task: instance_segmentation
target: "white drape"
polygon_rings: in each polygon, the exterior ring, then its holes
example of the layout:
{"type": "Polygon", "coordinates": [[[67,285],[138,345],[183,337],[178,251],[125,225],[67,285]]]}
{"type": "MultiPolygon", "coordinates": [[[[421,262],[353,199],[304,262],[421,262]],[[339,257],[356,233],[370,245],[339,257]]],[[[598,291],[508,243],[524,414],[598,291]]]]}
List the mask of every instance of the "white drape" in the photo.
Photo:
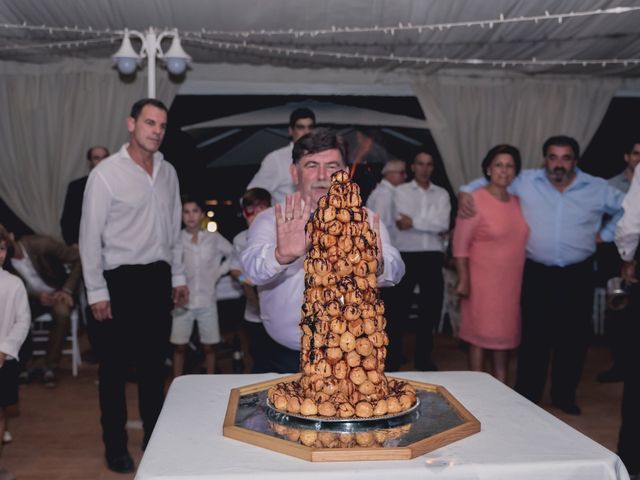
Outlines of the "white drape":
{"type": "Polygon", "coordinates": [[[599,125],[613,96],[621,84],[621,80],[594,78],[536,78],[497,76],[439,74],[414,83],[413,88],[428,120],[430,130],[446,165],[448,177],[455,189],[481,175],[480,163],[487,151],[493,146],[500,143],[509,143],[519,148],[523,161],[523,168],[534,168],[540,166],[542,161],[541,145],[548,136],[562,134],[574,137],[583,149],[588,145],[599,125]]]}
{"type": "MultiPolygon", "coordinates": [[[[146,96],[146,76],[144,71],[138,73],[134,81],[123,82],[109,61],[67,62],[63,64],[29,65],[6,62],[0,63],[0,104],[4,107],[3,120],[0,124],[0,143],[2,150],[0,161],[0,195],[10,208],[34,231],[60,237],[59,223],[67,185],[69,181],[87,174],[86,150],[93,144],[103,144],[113,152],[127,140],[126,120],[131,106],[136,100],[146,96]]],[[[167,80],[165,75],[158,75],[157,98],[169,105],[179,88],[167,80]]]]}

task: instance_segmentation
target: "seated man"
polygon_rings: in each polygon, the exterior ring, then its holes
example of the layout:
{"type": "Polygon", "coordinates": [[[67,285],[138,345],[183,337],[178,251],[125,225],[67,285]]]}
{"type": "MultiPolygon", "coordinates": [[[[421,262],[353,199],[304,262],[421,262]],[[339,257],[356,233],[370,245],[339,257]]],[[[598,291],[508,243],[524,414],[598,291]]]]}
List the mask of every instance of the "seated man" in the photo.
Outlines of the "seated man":
{"type": "Polygon", "coordinates": [[[71,247],[50,237],[42,235],[23,236],[19,241],[10,233],[12,255],[11,266],[23,280],[27,289],[33,319],[45,312],[51,313],[53,320],[45,357],[33,362],[29,370],[43,369],[43,381],[46,387],[56,387],[56,369],[59,362],[64,340],[69,330],[71,310],[74,304],[73,295],[81,275],[80,259],[77,247],[71,247]],[[69,265],[71,269],[68,274],[65,265],[69,265]]]}

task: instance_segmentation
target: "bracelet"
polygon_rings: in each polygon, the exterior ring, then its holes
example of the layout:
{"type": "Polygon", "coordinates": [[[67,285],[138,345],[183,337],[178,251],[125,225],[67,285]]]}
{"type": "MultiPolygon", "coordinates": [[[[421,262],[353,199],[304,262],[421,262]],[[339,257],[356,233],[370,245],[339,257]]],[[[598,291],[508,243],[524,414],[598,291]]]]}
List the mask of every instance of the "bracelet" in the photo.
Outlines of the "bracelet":
{"type": "Polygon", "coordinates": [[[244,274],[240,274],[238,278],[238,281],[241,283],[245,283],[247,282],[247,278],[244,274]]]}

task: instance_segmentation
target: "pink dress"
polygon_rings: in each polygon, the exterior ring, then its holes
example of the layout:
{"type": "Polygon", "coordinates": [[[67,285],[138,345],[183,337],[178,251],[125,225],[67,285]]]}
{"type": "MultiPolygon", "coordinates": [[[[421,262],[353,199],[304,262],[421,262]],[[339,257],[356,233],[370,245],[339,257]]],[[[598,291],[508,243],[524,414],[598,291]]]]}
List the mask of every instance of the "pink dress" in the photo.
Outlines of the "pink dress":
{"type": "Polygon", "coordinates": [[[505,203],[493,197],[485,188],[480,188],[473,193],[477,214],[469,219],[457,219],[453,240],[453,256],[458,257],[469,257],[470,289],[469,297],[461,301],[461,321],[459,335],[463,340],[482,348],[498,350],[513,349],[519,345],[521,332],[520,311],[520,297],[525,257],[525,247],[529,232],[528,226],[522,214],[518,197],[511,196],[505,203]]]}

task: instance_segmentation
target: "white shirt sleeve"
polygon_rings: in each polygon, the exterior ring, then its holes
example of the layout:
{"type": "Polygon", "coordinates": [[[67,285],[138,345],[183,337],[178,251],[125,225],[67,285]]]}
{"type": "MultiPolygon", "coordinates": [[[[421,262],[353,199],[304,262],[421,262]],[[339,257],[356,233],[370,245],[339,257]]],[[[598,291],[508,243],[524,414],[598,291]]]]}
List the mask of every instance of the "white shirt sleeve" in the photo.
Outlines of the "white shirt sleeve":
{"type": "MultiPolygon", "coordinates": [[[[404,275],[405,271],[405,265],[398,250],[391,244],[389,235],[386,226],[380,221],[380,232],[382,248],[382,256],[384,263],[384,268],[382,273],[378,278],[378,286],[381,287],[392,286],[398,284],[404,275]]],[[[372,220],[372,215],[369,215],[369,219],[372,220]]]]}
{"type": "Polygon", "coordinates": [[[395,214],[395,200],[394,198],[395,194],[394,190],[380,187],[373,191],[367,202],[367,208],[376,213],[380,216],[380,220],[389,231],[392,228],[396,221],[395,214]]]}
{"type": "Polygon", "coordinates": [[[253,282],[256,286],[267,284],[286,270],[287,266],[280,265],[275,258],[276,238],[276,227],[273,207],[257,215],[249,229],[248,236],[248,243],[247,247],[241,254],[241,262],[244,272],[253,282]]]}
{"type": "Polygon", "coordinates": [[[270,153],[264,158],[258,171],[248,185],[246,189],[255,188],[262,188],[272,193],[277,190],[282,180],[282,176],[280,172],[279,165],[278,156],[274,153],[279,151],[277,150],[270,153]]]}
{"type": "Polygon", "coordinates": [[[93,171],[89,176],[84,194],[79,237],[79,246],[85,284],[87,291],[88,303],[91,305],[101,301],[110,301],[109,294],[103,272],[104,271],[102,253],[102,237],[111,203],[112,193],[107,184],[97,171],[93,171]]]}
{"type": "Polygon", "coordinates": [[[173,243],[171,247],[171,262],[172,284],[173,288],[187,285],[185,267],[183,261],[183,251],[184,247],[181,238],[182,206],[177,177],[177,173],[174,177],[176,184],[175,189],[175,193],[173,201],[173,213],[172,211],[173,220],[172,239],[173,243]]]}
{"type": "Polygon", "coordinates": [[[615,242],[621,257],[625,261],[633,261],[640,238],[640,177],[638,173],[639,169],[636,169],[630,188],[622,203],[624,213],[617,225],[615,235],[615,242]]]}

